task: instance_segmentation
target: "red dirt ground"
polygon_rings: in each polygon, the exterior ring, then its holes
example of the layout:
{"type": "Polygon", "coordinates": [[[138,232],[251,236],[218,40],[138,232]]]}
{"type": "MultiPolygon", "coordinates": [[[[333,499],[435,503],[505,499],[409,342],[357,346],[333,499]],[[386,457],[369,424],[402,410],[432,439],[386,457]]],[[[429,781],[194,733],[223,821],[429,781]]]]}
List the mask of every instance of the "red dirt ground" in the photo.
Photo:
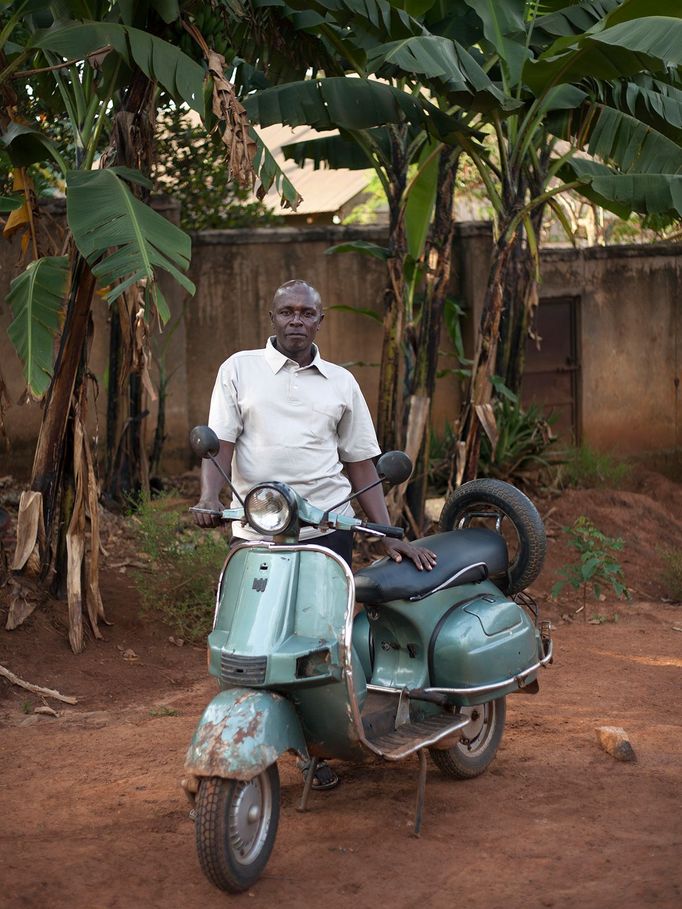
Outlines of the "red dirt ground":
{"type": "MultiPolygon", "coordinates": [[[[309,814],[296,813],[302,783],[291,759],[282,760],[282,816],[274,852],[263,879],[244,897],[227,897],[205,881],[197,863],[187,802],[179,786],[185,752],[197,718],[215,689],[205,674],[204,649],[170,643],[169,629],[139,617],[137,597],[118,549],[105,560],[103,590],[107,618],[114,623],[78,657],[68,651],[63,604],[37,611],[18,631],[0,631],[0,663],[23,678],[79,697],[73,708],[50,700],[58,718],[30,713],[42,700],[0,678],[0,734],[3,774],[0,792],[0,906],[60,909],[209,909],[230,904],[253,907],[298,906],[419,907],[485,909],[680,907],[682,903],[682,718],[680,688],[682,661],[682,605],[668,602],[659,576],[662,545],[682,548],[682,487],[651,471],[640,471],[626,491],[572,491],[539,502],[551,536],[546,570],[532,590],[555,625],[555,664],[542,674],[539,695],[509,697],[506,733],[499,754],[487,773],[473,781],[451,783],[430,766],[422,837],[411,838],[417,771],[416,759],[397,764],[339,765],[343,783],[336,791],[312,796],[309,814]],[[591,602],[588,612],[610,619],[593,625],[572,614],[578,604],[566,593],[557,604],[545,602],[558,567],[570,558],[560,528],[585,513],[606,533],[626,538],[622,560],[634,602],[591,602]],[[602,724],[625,727],[639,762],[619,763],[599,748],[594,729],[602,724]],[[123,659],[130,648],[139,659],[123,659]]],[[[0,619],[7,609],[0,590],[0,619]]]]}

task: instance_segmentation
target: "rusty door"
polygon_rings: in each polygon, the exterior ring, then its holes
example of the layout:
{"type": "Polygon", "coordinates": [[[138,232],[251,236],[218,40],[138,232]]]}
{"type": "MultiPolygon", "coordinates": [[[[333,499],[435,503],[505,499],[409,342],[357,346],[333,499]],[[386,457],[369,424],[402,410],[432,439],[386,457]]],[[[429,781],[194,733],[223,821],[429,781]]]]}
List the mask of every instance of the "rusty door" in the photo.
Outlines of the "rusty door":
{"type": "Polygon", "coordinates": [[[545,415],[553,414],[552,428],[562,441],[572,444],[580,444],[580,422],[579,393],[580,371],[579,342],[579,296],[560,297],[541,298],[536,315],[535,333],[538,339],[528,338],[526,345],[525,371],[522,386],[522,402],[525,407],[534,402],[541,407],[545,415]]]}

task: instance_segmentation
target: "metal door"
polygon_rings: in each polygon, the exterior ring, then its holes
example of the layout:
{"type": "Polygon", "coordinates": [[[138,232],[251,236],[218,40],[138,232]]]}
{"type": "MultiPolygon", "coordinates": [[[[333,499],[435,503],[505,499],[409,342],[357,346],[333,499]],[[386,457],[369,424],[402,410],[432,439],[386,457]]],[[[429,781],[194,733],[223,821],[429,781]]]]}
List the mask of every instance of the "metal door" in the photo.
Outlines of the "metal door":
{"type": "Polygon", "coordinates": [[[565,443],[580,444],[579,384],[580,380],[579,333],[578,329],[579,311],[579,297],[561,297],[541,298],[536,314],[535,327],[536,339],[528,338],[526,344],[525,370],[522,386],[522,402],[525,407],[535,402],[547,416],[553,414],[552,429],[565,443]]]}

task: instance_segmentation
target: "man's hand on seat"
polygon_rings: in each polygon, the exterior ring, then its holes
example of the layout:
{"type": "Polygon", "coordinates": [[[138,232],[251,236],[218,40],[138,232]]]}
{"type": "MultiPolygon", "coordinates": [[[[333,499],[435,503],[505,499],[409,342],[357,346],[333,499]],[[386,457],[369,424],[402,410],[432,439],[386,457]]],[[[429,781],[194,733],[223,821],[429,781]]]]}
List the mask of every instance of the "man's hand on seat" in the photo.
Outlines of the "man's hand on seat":
{"type": "Polygon", "coordinates": [[[437,557],[434,552],[426,548],[416,546],[406,541],[386,537],[382,539],[382,543],[384,550],[389,557],[397,562],[401,562],[404,556],[412,560],[418,570],[431,570],[437,561],[437,557]]]}

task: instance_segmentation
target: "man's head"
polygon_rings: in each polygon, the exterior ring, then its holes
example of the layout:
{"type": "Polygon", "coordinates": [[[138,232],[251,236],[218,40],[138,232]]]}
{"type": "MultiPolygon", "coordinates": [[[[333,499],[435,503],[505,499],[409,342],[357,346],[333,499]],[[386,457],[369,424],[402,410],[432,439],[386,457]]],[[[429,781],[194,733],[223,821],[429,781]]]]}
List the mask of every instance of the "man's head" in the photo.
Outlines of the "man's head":
{"type": "Polygon", "coordinates": [[[275,334],[277,349],[287,356],[304,365],[311,360],[311,349],[317,332],[324,317],[320,296],[317,290],[302,280],[291,280],[280,286],[274,294],[270,316],[275,334]]]}

